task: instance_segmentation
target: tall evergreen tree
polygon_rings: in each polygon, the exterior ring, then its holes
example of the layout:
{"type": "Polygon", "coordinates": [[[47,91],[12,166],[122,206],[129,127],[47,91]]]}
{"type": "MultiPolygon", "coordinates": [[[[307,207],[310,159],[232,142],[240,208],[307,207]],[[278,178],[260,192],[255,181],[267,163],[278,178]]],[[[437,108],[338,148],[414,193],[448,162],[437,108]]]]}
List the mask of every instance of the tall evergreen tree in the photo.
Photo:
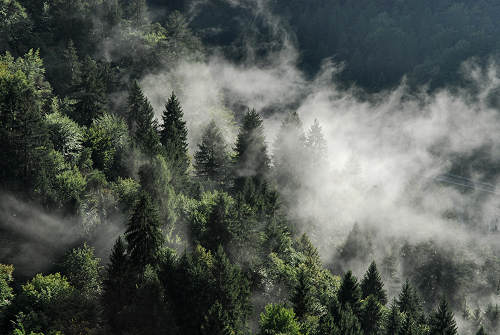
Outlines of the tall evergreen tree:
{"type": "Polygon", "coordinates": [[[273,157],[276,172],[277,182],[281,189],[282,193],[292,196],[289,192],[292,192],[299,187],[302,171],[303,164],[305,159],[304,155],[305,137],[302,127],[302,123],[296,111],[288,114],[283,121],[274,144],[273,157]]]}
{"type": "Polygon", "coordinates": [[[378,335],[381,333],[382,321],[383,317],[382,306],[376,297],[371,295],[366,298],[363,304],[360,315],[360,321],[362,330],[364,335],[378,335]]]}
{"type": "Polygon", "coordinates": [[[350,306],[350,308],[355,315],[359,315],[361,308],[361,290],[358,283],[357,278],[349,270],[344,276],[338,293],[338,297],[339,303],[343,306],[350,306]]]}
{"type": "Polygon", "coordinates": [[[456,322],[454,319],[453,314],[448,308],[448,305],[445,299],[442,299],[437,309],[430,317],[429,323],[431,335],[456,335],[458,334],[456,322]]]}
{"type": "Polygon", "coordinates": [[[147,98],[143,93],[136,80],[134,81],[130,87],[128,99],[128,110],[127,121],[130,133],[136,145],[142,149],[146,154],[153,155],[159,152],[158,122],[155,118],[153,109],[147,98]]]}
{"type": "Polygon", "coordinates": [[[412,315],[406,315],[399,332],[398,334],[401,335],[418,335],[418,333],[416,323],[412,315]]]}
{"type": "Polygon", "coordinates": [[[487,335],[487,334],[484,329],[482,325],[478,331],[477,331],[476,335],[487,335]]]}
{"type": "Polygon", "coordinates": [[[172,168],[173,176],[173,182],[177,189],[182,188],[186,182],[190,163],[188,152],[188,142],[187,137],[188,133],[186,123],[183,118],[183,112],[180,104],[173,91],[165,106],[162,117],[163,121],[160,132],[160,139],[166,157],[172,168]]]}
{"type": "Polygon", "coordinates": [[[111,252],[108,265],[106,268],[105,278],[103,282],[103,288],[104,292],[103,296],[104,314],[111,328],[114,333],[121,334],[124,321],[123,318],[125,314],[121,311],[125,309],[130,299],[132,289],[129,275],[128,274],[128,258],[126,254],[126,247],[124,242],[120,235],[116,241],[111,252]]]}
{"type": "Polygon", "coordinates": [[[387,302],[387,297],[385,291],[383,287],[384,285],[382,281],[381,277],[377,269],[375,261],[373,261],[370,265],[361,283],[362,297],[363,299],[371,295],[372,295],[378,300],[380,304],[385,305],[387,302]]]}
{"type": "Polygon", "coordinates": [[[237,137],[235,152],[236,152],[235,163],[235,190],[241,190],[246,189],[246,197],[249,197],[248,193],[261,191],[265,187],[266,181],[269,171],[270,160],[267,153],[267,146],[265,142],[263,123],[261,116],[253,109],[247,112],[244,117],[242,126],[237,137]]]}
{"type": "Polygon", "coordinates": [[[107,101],[105,91],[105,85],[102,79],[100,69],[96,61],[90,57],[86,57],[81,66],[81,75],[78,83],[72,96],[76,101],[74,113],[74,119],[82,125],[89,126],[92,122],[92,121],[100,116],[105,112],[107,101]]]}
{"type": "Polygon", "coordinates": [[[347,306],[343,307],[340,312],[340,316],[338,322],[338,334],[347,335],[363,335],[363,330],[362,332],[361,326],[357,317],[348,304],[347,306]]]}
{"type": "Polygon", "coordinates": [[[401,327],[401,316],[400,314],[398,305],[396,299],[392,302],[390,310],[388,315],[385,321],[385,329],[384,334],[387,335],[398,335],[400,331],[401,327]]]}
{"type": "Polygon", "coordinates": [[[79,85],[81,81],[82,77],[82,64],[81,64],[77,54],[77,51],[74,45],[73,40],[69,40],[67,47],[64,51],[62,56],[60,79],[59,77],[54,86],[55,91],[59,94],[63,95],[67,95],[71,93],[73,89],[76,89],[79,85]]]}
{"type": "Polygon", "coordinates": [[[293,305],[293,309],[299,321],[303,320],[309,310],[311,298],[312,285],[310,276],[308,272],[308,268],[302,263],[297,272],[297,282],[294,289],[291,299],[293,305]]]}
{"type": "Polygon", "coordinates": [[[401,313],[405,313],[409,315],[413,316],[414,319],[418,319],[422,310],[422,308],[420,304],[420,300],[415,289],[410,285],[408,278],[404,284],[400,293],[398,300],[398,305],[401,313]]]}
{"type": "Polygon", "coordinates": [[[132,214],[129,220],[125,236],[128,245],[127,249],[127,253],[130,257],[131,264],[134,268],[143,269],[146,264],[155,264],[158,256],[158,252],[162,242],[162,233],[161,233],[157,209],[155,208],[149,195],[143,192],[136,204],[132,214]]]}
{"type": "Polygon", "coordinates": [[[308,150],[310,157],[310,163],[313,168],[321,167],[324,163],[326,159],[326,141],[322,132],[322,129],[317,119],[315,119],[313,125],[309,128],[306,139],[306,146],[308,150]]]}
{"type": "Polygon", "coordinates": [[[213,119],[206,128],[202,136],[201,142],[198,146],[198,150],[195,154],[195,165],[196,173],[198,177],[212,181],[217,185],[225,185],[228,171],[229,156],[227,152],[227,146],[220,130],[213,119]]]}

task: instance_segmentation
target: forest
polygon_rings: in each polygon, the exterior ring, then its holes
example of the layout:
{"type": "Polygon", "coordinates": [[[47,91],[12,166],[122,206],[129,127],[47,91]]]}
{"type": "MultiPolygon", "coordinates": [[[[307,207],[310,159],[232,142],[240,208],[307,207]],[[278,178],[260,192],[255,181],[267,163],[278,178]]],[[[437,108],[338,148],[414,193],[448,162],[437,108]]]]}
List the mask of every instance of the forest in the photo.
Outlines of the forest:
{"type": "Polygon", "coordinates": [[[500,333],[500,253],[496,183],[500,172],[500,115],[499,106],[500,75],[497,71],[499,5],[492,1],[209,0],[50,0],[0,0],[0,335],[98,335],[195,334],[248,335],[492,335],[500,333]]]}

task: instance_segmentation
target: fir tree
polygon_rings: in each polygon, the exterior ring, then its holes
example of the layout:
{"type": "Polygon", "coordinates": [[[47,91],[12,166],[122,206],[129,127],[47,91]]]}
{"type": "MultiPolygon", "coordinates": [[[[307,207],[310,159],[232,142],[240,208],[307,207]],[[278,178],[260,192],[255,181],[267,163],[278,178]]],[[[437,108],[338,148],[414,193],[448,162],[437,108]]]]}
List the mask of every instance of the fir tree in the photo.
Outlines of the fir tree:
{"type": "Polygon", "coordinates": [[[74,119],[81,125],[89,126],[91,123],[105,112],[107,101],[105,91],[105,85],[101,77],[101,72],[97,62],[88,56],[83,62],[81,68],[81,77],[73,95],[73,97],[76,101],[74,113],[74,119]]]}
{"type": "Polygon", "coordinates": [[[315,119],[313,124],[308,131],[306,139],[306,146],[308,150],[310,157],[310,162],[313,168],[322,166],[324,164],[326,157],[326,141],[322,132],[322,129],[317,119],[315,119]]]}
{"type": "Polygon", "coordinates": [[[67,47],[63,53],[63,58],[61,75],[61,79],[57,81],[58,86],[60,86],[58,92],[63,95],[67,95],[80,84],[82,77],[82,65],[79,60],[76,49],[72,40],[69,40],[67,47]]]}
{"type": "Polygon", "coordinates": [[[406,315],[402,325],[398,334],[401,335],[418,335],[416,323],[411,315],[406,315]]]}
{"type": "Polygon", "coordinates": [[[385,291],[383,287],[384,285],[382,281],[379,273],[376,266],[376,263],[373,261],[370,265],[361,283],[362,297],[363,299],[371,295],[372,295],[378,300],[380,304],[385,305],[387,302],[387,297],[385,291]]]}
{"type": "Polygon", "coordinates": [[[357,317],[353,312],[349,304],[341,309],[340,314],[340,318],[338,324],[338,334],[347,335],[363,335],[363,333],[359,321],[357,317]]]}
{"type": "Polygon", "coordinates": [[[144,95],[137,82],[134,80],[129,91],[128,104],[128,110],[127,121],[130,133],[136,145],[140,147],[146,154],[153,155],[159,151],[159,139],[157,131],[158,125],[154,115],[153,109],[147,98],[144,95]]]}
{"type": "Polygon", "coordinates": [[[183,112],[181,106],[173,91],[165,106],[162,117],[163,121],[160,132],[160,139],[166,157],[172,168],[174,185],[178,189],[183,187],[187,180],[188,171],[190,162],[188,151],[187,130],[186,123],[183,118],[183,112]]]}
{"type": "Polygon", "coordinates": [[[360,321],[362,330],[364,335],[376,335],[380,334],[381,327],[383,314],[382,313],[382,307],[380,303],[376,297],[370,294],[364,302],[360,315],[360,321]]]}
{"type": "Polygon", "coordinates": [[[195,154],[195,167],[197,176],[204,179],[207,179],[213,182],[217,185],[224,185],[226,181],[229,158],[225,141],[220,130],[213,119],[206,128],[202,136],[201,142],[198,146],[198,150],[195,154]]]}
{"type": "Polygon", "coordinates": [[[338,293],[338,297],[339,303],[343,306],[349,306],[352,311],[355,315],[359,315],[361,308],[361,290],[358,283],[357,278],[353,276],[351,271],[349,271],[344,275],[341,286],[338,293]]]}
{"type": "Polygon", "coordinates": [[[453,313],[448,309],[448,305],[445,299],[442,299],[439,306],[435,312],[430,316],[429,324],[430,328],[430,335],[458,335],[457,326],[453,316],[453,313]]]}
{"type": "Polygon", "coordinates": [[[398,335],[400,331],[401,327],[401,316],[400,314],[398,305],[396,300],[394,299],[390,309],[388,317],[386,318],[385,325],[385,329],[384,334],[387,335],[398,335]]]}
{"type": "Polygon", "coordinates": [[[416,320],[418,319],[421,313],[421,307],[419,299],[417,294],[415,290],[411,285],[407,279],[404,284],[400,293],[398,300],[398,305],[401,313],[405,313],[412,316],[416,320]]]}
{"type": "Polygon", "coordinates": [[[296,283],[291,299],[293,305],[293,309],[299,321],[303,319],[309,311],[311,296],[311,291],[312,287],[309,272],[305,264],[301,264],[297,272],[297,278],[296,283]]]}
{"type": "Polygon", "coordinates": [[[261,193],[266,187],[266,181],[269,171],[269,165],[270,161],[267,152],[267,147],[265,141],[263,125],[263,121],[261,117],[256,111],[252,109],[247,112],[244,117],[242,126],[237,137],[235,152],[236,152],[235,163],[235,190],[244,190],[245,198],[250,198],[256,195],[252,193],[261,193]]]}
{"type": "Polygon", "coordinates": [[[143,192],[136,204],[132,214],[129,220],[125,236],[128,245],[127,249],[127,253],[130,257],[131,264],[134,268],[143,269],[146,264],[155,264],[157,259],[159,249],[162,243],[162,236],[159,223],[158,213],[149,195],[143,192]]]}

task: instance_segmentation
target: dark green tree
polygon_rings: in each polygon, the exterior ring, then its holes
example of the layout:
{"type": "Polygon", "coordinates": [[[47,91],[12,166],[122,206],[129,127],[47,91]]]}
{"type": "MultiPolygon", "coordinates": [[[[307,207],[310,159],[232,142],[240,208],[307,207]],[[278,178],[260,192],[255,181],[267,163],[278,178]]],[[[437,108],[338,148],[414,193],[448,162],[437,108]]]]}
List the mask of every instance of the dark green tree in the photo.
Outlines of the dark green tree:
{"type": "Polygon", "coordinates": [[[378,300],[380,304],[385,305],[387,302],[387,297],[383,286],[384,286],[380,275],[377,269],[375,261],[373,261],[370,265],[361,283],[362,297],[363,299],[371,295],[372,295],[378,300]]]}
{"type": "Polygon", "coordinates": [[[183,112],[180,104],[173,91],[165,106],[162,117],[163,121],[160,132],[160,140],[167,160],[172,168],[173,180],[176,189],[182,189],[185,185],[187,178],[190,161],[188,153],[188,142],[187,137],[188,133],[186,123],[183,118],[183,112]]]}
{"type": "Polygon", "coordinates": [[[477,332],[476,335],[487,335],[487,334],[484,329],[482,325],[477,332]]]}
{"type": "Polygon", "coordinates": [[[381,334],[381,332],[383,317],[382,306],[376,297],[372,295],[369,295],[364,302],[361,310],[360,317],[360,321],[362,330],[364,335],[377,335],[381,334]]]}
{"type": "Polygon", "coordinates": [[[303,320],[310,308],[311,298],[311,290],[313,289],[311,281],[311,275],[310,275],[307,267],[302,264],[297,271],[297,277],[295,286],[290,300],[292,301],[294,311],[299,321],[303,320]]]}
{"type": "Polygon", "coordinates": [[[197,177],[214,182],[215,185],[224,187],[227,183],[229,156],[227,150],[227,146],[220,130],[213,119],[205,129],[200,143],[194,157],[195,159],[195,166],[197,177]]]}
{"type": "Polygon", "coordinates": [[[125,235],[127,243],[127,254],[129,255],[131,264],[134,268],[142,269],[148,264],[155,264],[157,260],[159,248],[161,247],[163,239],[160,227],[157,208],[153,204],[149,194],[143,193],[139,198],[130,217],[125,235]]]}
{"type": "Polygon", "coordinates": [[[429,322],[430,334],[433,335],[456,335],[458,334],[456,322],[454,319],[453,313],[449,310],[448,305],[445,299],[442,299],[437,309],[431,314],[429,322]]]}
{"type": "Polygon", "coordinates": [[[127,122],[130,134],[134,141],[135,145],[139,147],[143,152],[151,156],[159,152],[159,147],[158,124],[155,118],[153,108],[143,93],[136,80],[134,81],[129,89],[127,122]]]}
{"type": "Polygon", "coordinates": [[[75,92],[71,95],[76,101],[72,117],[81,125],[89,126],[92,122],[95,119],[102,115],[106,111],[107,100],[105,90],[105,84],[101,77],[101,73],[100,68],[95,60],[89,57],[86,57],[81,66],[81,75],[78,84],[75,88],[75,92]]]}
{"type": "Polygon", "coordinates": [[[347,308],[344,306],[349,306],[352,311],[355,315],[359,315],[361,308],[361,290],[358,283],[357,278],[349,270],[344,276],[338,294],[338,300],[342,307],[343,308],[347,308]]]}
{"type": "Polygon", "coordinates": [[[401,335],[418,335],[418,333],[417,326],[415,321],[411,315],[406,315],[403,322],[398,334],[401,335]]]}
{"type": "Polygon", "coordinates": [[[338,334],[347,335],[362,335],[363,333],[359,321],[357,317],[353,312],[349,304],[341,308],[338,324],[338,334]]]}
{"type": "Polygon", "coordinates": [[[129,264],[124,241],[120,236],[116,241],[111,252],[109,263],[106,268],[105,278],[103,282],[103,297],[104,315],[111,329],[115,333],[119,334],[123,331],[123,326],[127,317],[124,311],[130,301],[133,287],[131,285],[129,274],[129,264]]]}
{"type": "Polygon", "coordinates": [[[400,314],[398,305],[396,299],[392,302],[390,310],[388,315],[385,321],[385,329],[384,334],[387,335],[398,335],[400,331],[401,327],[401,316],[400,314]]]}
{"type": "Polygon", "coordinates": [[[407,279],[404,284],[401,291],[397,302],[401,313],[406,313],[406,315],[411,316],[416,320],[419,319],[422,310],[417,292],[415,290],[411,285],[408,279],[407,279]]]}

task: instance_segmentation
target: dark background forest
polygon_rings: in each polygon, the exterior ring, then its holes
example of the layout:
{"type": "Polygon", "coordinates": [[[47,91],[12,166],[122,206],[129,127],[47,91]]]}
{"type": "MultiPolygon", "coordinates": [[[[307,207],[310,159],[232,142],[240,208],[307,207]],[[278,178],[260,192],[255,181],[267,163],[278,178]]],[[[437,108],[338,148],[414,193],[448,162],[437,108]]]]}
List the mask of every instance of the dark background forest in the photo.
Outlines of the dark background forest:
{"type": "Polygon", "coordinates": [[[209,0],[52,0],[0,0],[0,333],[17,335],[96,334],[285,334],[413,335],[496,334],[500,331],[500,246],[498,242],[498,195],[496,188],[500,158],[500,122],[497,67],[500,5],[494,1],[209,0]]]}

